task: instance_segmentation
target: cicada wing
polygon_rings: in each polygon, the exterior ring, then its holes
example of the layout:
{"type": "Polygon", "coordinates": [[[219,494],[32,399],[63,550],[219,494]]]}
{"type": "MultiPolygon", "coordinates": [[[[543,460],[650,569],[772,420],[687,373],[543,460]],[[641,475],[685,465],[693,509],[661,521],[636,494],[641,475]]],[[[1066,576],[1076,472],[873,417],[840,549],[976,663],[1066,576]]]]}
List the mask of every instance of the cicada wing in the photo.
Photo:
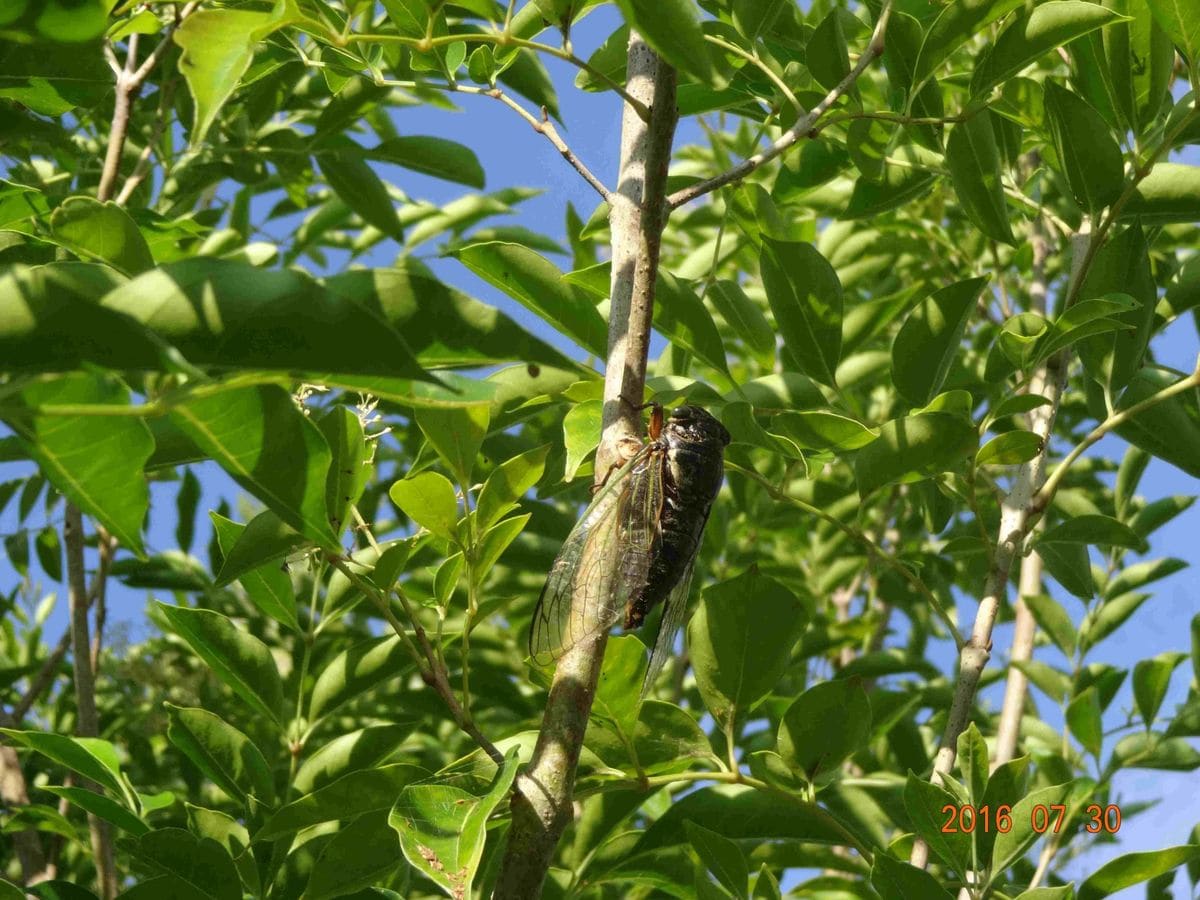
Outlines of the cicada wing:
{"type": "Polygon", "coordinates": [[[642,495],[647,461],[652,461],[654,445],[647,445],[609,479],[593,499],[565,541],[550,571],[534,612],[529,636],[529,654],[538,665],[549,665],[577,643],[613,627],[630,594],[644,584],[649,563],[649,548],[644,553],[624,540],[624,535],[644,531],[639,523],[640,507],[633,502],[642,495]]]}
{"type": "Polygon", "coordinates": [[[641,699],[645,699],[668,659],[674,654],[675,636],[685,617],[689,592],[695,565],[695,555],[664,602],[662,616],[641,691],[641,699]]]}

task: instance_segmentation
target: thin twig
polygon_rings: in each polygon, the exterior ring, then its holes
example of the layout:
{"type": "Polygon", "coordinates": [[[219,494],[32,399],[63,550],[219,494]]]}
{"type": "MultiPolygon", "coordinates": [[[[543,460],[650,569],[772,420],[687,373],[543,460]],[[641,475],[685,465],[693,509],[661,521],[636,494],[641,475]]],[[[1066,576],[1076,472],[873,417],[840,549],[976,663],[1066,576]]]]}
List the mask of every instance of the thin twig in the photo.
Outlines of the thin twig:
{"type": "Polygon", "coordinates": [[[1033,500],[1032,512],[1039,515],[1053,499],[1058,487],[1071,465],[1083,453],[1111,431],[1150,408],[1176,395],[1200,386],[1200,357],[1192,374],[1162,389],[1154,394],[1131,406],[1115,412],[1092,429],[1068,454],[1051,474],[1033,500]]]}
{"type": "Polygon", "coordinates": [[[753,53],[713,35],[705,35],[705,39],[711,43],[739,57],[759,69],[783,95],[802,118],[807,112],[786,82],[768,65],[753,53]]]}
{"type": "Polygon", "coordinates": [[[486,88],[456,83],[433,83],[388,79],[376,76],[374,80],[375,84],[382,87],[394,87],[404,89],[427,88],[490,97],[497,100],[515,112],[538,133],[544,135],[563,157],[606,202],[610,200],[611,192],[603,183],[568,146],[551,120],[545,107],[541,107],[541,118],[536,117],[508,94],[497,88],[486,88]]]}
{"type": "Polygon", "coordinates": [[[126,179],[115,201],[119,205],[125,205],[134,192],[149,174],[155,147],[163,134],[170,117],[171,107],[176,80],[171,78],[160,88],[157,115],[153,130],[136,163],[133,171],[126,179]]]}
{"type": "Polygon", "coordinates": [[[668,197],[667,202],[670,209],[674,209],[734,181],[740,180],[761,166],[777,157],[802,139],[809,136],[823,114],[847,92],[874,60],[883,54],[885,35],[892,7],[891,0],[885,0],[869,44],[849,73],[808,113],[800,117],[794,125],[766,149],[747,158],[725,172],[676,192],[668,197]]]}
{"type": "Polygon", "coordinates": [[[413,639],[391,609],[386,595],[367,579],[355,572],[344,559],[330,554],[329,561],[351,581],[355,586],[371,599],[418,664],[422,679],[443,699],[450,711],[455,723],[479,745],[498,766],[504,762],[504,756],[464,712],[449,683],[445,669],[438,662],[438,657],[406,596],[399,588],[394,590],[412,624],[417,643],[413,644],[413,639]]]}

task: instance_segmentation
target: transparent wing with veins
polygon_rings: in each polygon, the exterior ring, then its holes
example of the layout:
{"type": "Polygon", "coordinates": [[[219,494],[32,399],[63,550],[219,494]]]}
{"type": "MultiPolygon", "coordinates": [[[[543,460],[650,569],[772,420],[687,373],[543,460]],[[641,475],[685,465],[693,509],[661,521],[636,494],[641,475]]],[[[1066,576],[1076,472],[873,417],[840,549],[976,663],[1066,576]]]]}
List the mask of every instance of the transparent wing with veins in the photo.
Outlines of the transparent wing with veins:
{"type": "Polygon", "coordinates": [[[695,563],[694,555],[682,576],[665,601],[660,624],[641,691],[641,699],[645,699],[666,662],[674,653],[675,636],[684,619],[695,563]]]}
{"type": "Polygon", "coordinates": [[[568,536],[549,573],[533,615],[529,641],[529,654],[538,665],[549,665],[575,645],[610,629],[620,618],[629,600],[645,586],[662,503],[663,454],[653,442],[642,448],[605,483],[568,536]]]}

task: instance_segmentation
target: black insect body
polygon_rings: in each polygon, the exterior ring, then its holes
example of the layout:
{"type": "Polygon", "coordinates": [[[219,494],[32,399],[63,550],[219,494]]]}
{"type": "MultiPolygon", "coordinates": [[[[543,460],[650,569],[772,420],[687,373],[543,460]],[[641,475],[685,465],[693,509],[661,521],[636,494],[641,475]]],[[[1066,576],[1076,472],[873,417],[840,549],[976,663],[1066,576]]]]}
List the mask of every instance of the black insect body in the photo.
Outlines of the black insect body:
{"type": "Polygon", "coordinates": [[[719,421],[700,407],[680,406],[660,428],[661,412],[656,409],[649,442],[606,481],[569,535],[551,569],[534,613],[530,636],[530,655],[540,664],[548,664],[575,645],[609,630],[623,616],[626,629],[638,627],[657,604],[664,603],[664,611],[643,688],[644,694],[672,652],[674,636],[685,611],[693,567],[709,512],[723,479],[723,452],[731,437],[719,421]]]}

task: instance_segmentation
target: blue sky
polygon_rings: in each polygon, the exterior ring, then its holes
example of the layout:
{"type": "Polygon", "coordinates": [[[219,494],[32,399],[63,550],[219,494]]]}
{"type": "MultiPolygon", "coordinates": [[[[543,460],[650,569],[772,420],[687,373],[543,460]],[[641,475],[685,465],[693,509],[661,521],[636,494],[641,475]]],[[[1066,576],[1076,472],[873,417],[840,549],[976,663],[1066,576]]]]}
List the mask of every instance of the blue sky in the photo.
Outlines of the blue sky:
{"type": "MultiPolygon", "coordinates": [[[[518,206],[516,216],[484,224],[517,224],[562,239],[566,204],[569,200],[586,220],[599,199],[547,141],[504,106],[488,98],[454,94],[461,113],[416,106],[398,109],[394,117],[401,134],[432,135],[456,140],[476,150],[487,174],[487,191],[514,185],[544,188],[545,194],[518,206]]],[[[1118,853],[1185,843],[1196,820],[1196,798],[1200,796],[1200,773],[1171,773],[1133,770],[1117,778],[1117,797],[1125,804],[1166,797],[1154,812],[1123,824],[1117,844],[1100,847],[1067,869],[1072,877],[1082,877],[1118,853]]],[[[1200,608],[1192,569],[1157,583],[1155,595],[1114,638],[1093,650],[1088,660],[1132,667],[1133,661],[1167,651],[1189,649],[1188,623],[1200,608]]],[[[588,94],[574,90],[575,68],[547,58],[559,95],[565,121],[564,138],[603,181],[614,183],[621,108],[612,94],[588,94]]],[[[447,282],[498,306],[541,337],[579,354],[552,330],[452,260],[435,258],[431,244],[422,246],[424,257],[447,282]]],[[[1200,508],[1197,504],[1156,534],[1152,555],[1197,560],[1195,535],[1200,532],[1200,508]]],[[[1158,361],[1190,370],[1200,346],[1191,317],[1184,317],[1153,345],[1158,361]]],[[[466,192],[464,188],[384,165],[379,173],[414,198],[442,204],[466,192]]],[[[146,593],[112,585],[109,621],[126,630],[133,641],[144,635],[146,593]]],[[[201,555],[208,539],[206,510],[215,507],[219,497],[236,497],[237,489],[219,469],[209,464],[197,468],[204,489],[193,552],[201,555]]],[[[155,483],[148,543],[153,550],[174,547],[174,485],[155,483]]],[[[1152,461],[1138,492],[1149,498],[1198,492],[1197,482],[1165,463],[1152,461]]],[[[614,28],[618,18],[606,7],[578,24],[572,34],[577,54],[586,57],[614,28]]],[[[1192,671],[1187,661],[1176,670],[1163,711],[1167,715],[1184,699],[1192,671]]],[[[1134,706],[1128,680],[1110,710],[1110,727],[1134,706]]],[[[362,261],[369,265],[388,265],[398,249],[384,242],[362,261]]],[[[54,643],[65,624],[65,604],[60,602],[47,623],[48,640],[54,643]]],[[[1042,717],[1057,728],[1062,720],[1053,701],[1034,693],[1042,717]]],[[[701,139],[695,120],[684,120],[677,131],[677,146],[701,139]]],[[[1000,626],[996,631],[994,663],[1003,660],[1012,626],[1000,626]]],[[[0,517],[0,536],[16,530],[16,499],[0,517]]],[[[0,463],[0,482],[29,473],[28,465],[0,463]]],[[[1051,587],[1077,622],[1082,613],[1080,602],[1051,587]]],[[[5,559],[0,562],[0,588],[9,589],[17,578],[5,559]]],[[[940,647],[932,660],[946,672],[953,668],[949,647],[940,647]]],[[[1099,449],[1119,459],[1124,445],[1116,438],[1104,440],[1099,449]]],[[[1055,665],[1064,662],[1054,648],[1040,648],[1037,657],[1055,665]]],[[[959,618],[969,622],[975,613],[973,601],[960,601],[959,618]]],[[[984,701],[999,707],[1002,687],[984,693],[984,701]]],[[[39,506],[28,524],[36,529],[45,519],[39,506]]],[[[1186,875],[1179,874],[1176,887],[1186,896],[1186,875]]],[[[656,338],[652,358],[662,350],[662,339],[656,338]]],[[[1117,896],[1143,896],[1141,887],[1117,896]]],[[[47,585],[45,590],[64,592],[60,586],[47,585]]]]}

